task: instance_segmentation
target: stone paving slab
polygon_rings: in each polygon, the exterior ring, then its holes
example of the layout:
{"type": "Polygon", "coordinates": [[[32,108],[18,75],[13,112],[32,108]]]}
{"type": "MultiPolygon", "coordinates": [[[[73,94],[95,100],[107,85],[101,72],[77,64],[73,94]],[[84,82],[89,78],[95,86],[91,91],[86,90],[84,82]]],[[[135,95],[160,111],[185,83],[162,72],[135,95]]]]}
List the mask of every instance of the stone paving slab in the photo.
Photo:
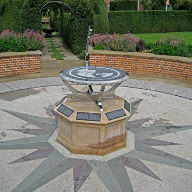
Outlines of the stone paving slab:
{"type": "MultiPolygon", "coordinates": [[[[122,87],[138,88],[139,89],[152,90],[158,92],[169,94],[181,97],[192,100],[192,89],[179,86],[161,83],[148,81],[139,80],[133,79],[129,79],[121,84],[122,87]]],[[[1,88],[2,86],[2,89],[0,89],[0,93],[8,92],[11,91],[15,90],[26,89],[36,87],[43,87],[57,85],[62,85],[63,83],[60,77],[51,77],[49,78],[42,78],[34,79],[22,80],[10,82],[0,83],[1,88]]]]}
{"type": "Polygon", "coordinates": [[[0,93],[3,93],[12,91],[14,90],[10,87],[9,87],[6,85],[2,83],[0,83],[0,93]]]}

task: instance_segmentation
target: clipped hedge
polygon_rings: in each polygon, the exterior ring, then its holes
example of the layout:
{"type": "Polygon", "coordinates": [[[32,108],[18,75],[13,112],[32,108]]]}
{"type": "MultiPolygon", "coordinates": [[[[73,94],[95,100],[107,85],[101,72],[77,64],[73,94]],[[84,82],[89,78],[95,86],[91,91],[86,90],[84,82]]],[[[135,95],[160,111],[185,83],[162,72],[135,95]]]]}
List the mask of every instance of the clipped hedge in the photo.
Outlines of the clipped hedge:
{"type": "Polygon", "coordinates": [[[73,53],[80,53],[84,48],[85,50],[87,36],[89,27],[93,28],[93,14],[90,5],[87,0],[71,0],[70,6],[72,10],[71,15],[69,27],[69,46],[73,53]]]}
{"type": "Polygon", "coordinates": [[[92,6],[93,14],[94,28],[93,26],[94,32],[94,33],[101,34],[105,34],[109,32],[109,24],[108,15],[106,10],[106,6],[103,0],[91,0],[90,3],[92,6]]]}
{"type": "Polygon", "coordinates": [[[92,33],[97,33],[104,34],[108,32],[109,32],[109,26],[108,15],[103,0],[89,0],[91,1],[83,0],[71,0],[68,5],[70,6],[72,10],[71,13],[67,13],[63,8],[58,10],[57,19],[56,16],[56,11],[54,10],[53,9],[54,13],[51,13],[51,25],[54,26],[58,25],[58,30],[64,41],[71,49],[74,54],[79,53],[83,50],[85,50],[87,41],[87,37],[89,26],[94,32],[92,33]]]}
{"type": "Polygon", "coordinates": [[[140,33],[155,33],[172,32],[176,32],[191,31],[192,29],[192,24],[191,26],[192,18],[192,12],[188,11],[166,11],[161,10],[157,11],[128,11],[108,12],[110,27],[110,33],[117,33],[124,34],[128,32],[135,33],[135,34],[140,33]]]}
{"type": "Polygon", "coordinates": [[[41,14],[40,9],[48,0],[22,0],[1,0],[0,3],[0,24],[1,22],[0,29],[0,33],[4,30],[11,29],[15,31],[16,32],[23,32],[27,29],[34,29],[32,30],[41,32],[41,14]]]}
{"type": "Polygon", "coordinates": [[[137,2],[136,0],[132,1],[126,0],[122,0],[120,1],[111,1],[110,4],[110,11],[121,11],[125,10],[123,11],[132,10],[137,10],[137,2]]]}
{"type": "Polygon", "coordinates": [[[65,43],[65,44],[69,46],[69,35],[70,23],[71,13],[63,13],[63,17],[62,18],[60,12],[58,15],[58,30],[65,43]]]}

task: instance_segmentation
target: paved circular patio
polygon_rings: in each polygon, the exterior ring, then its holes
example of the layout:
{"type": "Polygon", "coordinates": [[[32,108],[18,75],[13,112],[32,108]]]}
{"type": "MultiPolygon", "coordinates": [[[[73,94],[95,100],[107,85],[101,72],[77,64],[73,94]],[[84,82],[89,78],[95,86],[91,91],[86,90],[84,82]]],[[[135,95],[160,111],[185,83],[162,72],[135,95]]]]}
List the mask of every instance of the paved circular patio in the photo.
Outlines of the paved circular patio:
{"type": "MultiPolygon", "coordinates": [[[[52,112],[55,106],[69,91],[63,84],[60,78],[55,77],[51,78],[46,78],[32,79],[1,83],[0,88],[0,184],[0,191],[5,192],[13,191],[17,192],[22,191],[50,192],[54,191],[61,192],[68,192],[77,191],[81,192],[100,191],[108,191],[115,192],[122,191],[147,192],[151,191],[164,192],[187,192],[191,190],[192,186],[191,180],[192,176],[192,151],[191,147],[192,141],[192,89],[161,83],[131,79],[126,81],[117,89],[116,94],[130,102],[132,107],[132,116],[127,121],[126,127],[128,136],[127,143],[127,147],[123,149],[102,157],[98,156],[82,155],[72,154],[57,142],[57,116],[52,112]]],[[[85,88],[79,85],[80,90],[85,88]]]]}

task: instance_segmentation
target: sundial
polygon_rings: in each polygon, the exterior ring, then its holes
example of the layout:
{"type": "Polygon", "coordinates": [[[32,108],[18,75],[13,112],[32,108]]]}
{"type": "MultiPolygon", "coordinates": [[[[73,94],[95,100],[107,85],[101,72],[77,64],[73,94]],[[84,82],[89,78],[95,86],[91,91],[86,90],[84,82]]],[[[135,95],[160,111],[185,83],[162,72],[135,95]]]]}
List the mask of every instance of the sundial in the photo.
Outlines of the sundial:
{"type": "Polygon", "coordinates": [[[102,100],[102,99],[111,97],[115,99],[115,91],[117,88],[121,83],[129,78],[129,75],[125,72],[121,70],[113,68],[108,67],[94,66],[90,66],[86,67],[82,66],[83,67],[76,67],[67,69],[61,72],[60,75],[63,81],[66,85],[72,92],[73,93],[69,95],[65,98],[72,99],[79,98],[83,99],[92,100],[96,102],[99,107],[101,111],[103,111],[102,100]],[[81,92],[74,88],[70,83],[76,83],[80,84],[87,85],[87,89],[85,92],[81,92]],[[92,85],[100,85],[100,91],[98,92],[94,92],[92,85]],[[111,85],[111,89],[105,90],[107,85],[111,85]]]}
{"type": "Polygon", "coordinates": [[[125,147],[126,145],[127,136],[125,130],[126,118],[130,116],[131,109],[130,104],[123,99],[115,95],[115,91],[121,83],[129,78],[129,75],[125,72],[119,69],[101,66],[88,66],[89,61],[88,54],[89,39],[91,35],[92,30],[89,28],[86,51],[86,65],[84,66],[69,68],[60,72],[60,77],[72,93],[71,94],[67,94],[61,102],[54,110],[59,116],[59,132],[57,140],[69,150],[73,153],[95,155],[100,155],[102,156],[125,147]],[[84,91],[79,91],[74,84],[86,85],[87,89],[84,91]],[[93,85],[97,85],[97,91],[93,90],[93,85]]]}
{"type": "Polygon", "coordinates": [[[117,84],[128,79],[129,77],[129,75],[125,72],[121,70],[113,68],[108,67],[96,66],[89,66],[87,70],[87,68],[82,66],[83,67],[76,67],[67,69],[61,72],[60,75],[63,80],[72,82],[90,85],[95,84],[117,84]]]}
{"type": "Polygon", "coordinates": [[[93,30],[89,29],[86,51],[86,66],[76,67],[67,69],[60,72],[60,76],[65,84],[72,92],[72,94],[68,95],[65,99],[69,100],[79,99],[83,99],[95,101],[95,102],[99,107],[101,112],[102,110],[103,112],[102,100],[108,98],[116,98],[115,91],[120,84],[124,81],[128,79],[129,77],[128,73],[123,71],[119,69],[107,67],[99,66],[89,66],[88,63],[88,51],[89,39],[92,31],[93,30]],[[76,83],[80,84],[87,85],[87,89],[85,92],[81,92],[74,88],[71,84],[72,83],[76,83]],[[92,85],[100,85],[100,91],[98,92],[94,92],[92,85]],[[107,85],[111,85],[111,89],[105,90],[107,85]]]}

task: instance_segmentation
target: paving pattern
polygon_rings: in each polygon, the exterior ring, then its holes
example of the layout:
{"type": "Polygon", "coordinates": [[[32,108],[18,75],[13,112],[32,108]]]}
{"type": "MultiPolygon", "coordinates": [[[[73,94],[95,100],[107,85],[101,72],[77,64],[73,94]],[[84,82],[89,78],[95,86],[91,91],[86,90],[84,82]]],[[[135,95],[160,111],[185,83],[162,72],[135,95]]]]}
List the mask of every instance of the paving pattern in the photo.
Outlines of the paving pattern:
{"type": "MultiPolygon", "coordinates": [[[[79,60],[77,56],[73,54],[65,44],[64,45],[60,37],[56,35],[56,34],[54,31],[52,38],[49,38],[53,41],[52,42],[56,48],[56,50],[61,50],[59,51],[63,56],[63,60],[79,60]]],[[[42,50],[41,60],[56,60],[56,58],[52,58],[51,56],[53,53],[48,51],[53,50],[51,49],[51,45],[50,40],[49,42],[47,37],[46,40],[45,39],[44,44],[42,50]]]]}
{"type": "MultiPolygon", "coordinates": [[[[127,121],[126,125],[127,133],[127,147],[107,155],[103,156],[79,155],[71,153],[57,142],[58,128],[57,119],[57,115],[53,113],[53,109],[57,104],[66,94],[70,93],[59,78],[42,78],[40,79],[34,79],[3,83],[0,84],[0,152],[0,191],[5,192],[13,191],[17,192],[22,191],[31,192],[29,191],[44,192],[54,191],[61,192],[88,192],[92,191],[113,192],[142,192],[148,192],[153,191],[162,192],[187,192],[191,190],[192,186],[192,150],[190,146],[192,141],[192,89],[167,84],[136,80],[127,80],[117,89],[116,94],[124,98],[131,103],[132,115],[127,121]]],[[[82,90],[85,87],[79,86],[82,90]]]]}

